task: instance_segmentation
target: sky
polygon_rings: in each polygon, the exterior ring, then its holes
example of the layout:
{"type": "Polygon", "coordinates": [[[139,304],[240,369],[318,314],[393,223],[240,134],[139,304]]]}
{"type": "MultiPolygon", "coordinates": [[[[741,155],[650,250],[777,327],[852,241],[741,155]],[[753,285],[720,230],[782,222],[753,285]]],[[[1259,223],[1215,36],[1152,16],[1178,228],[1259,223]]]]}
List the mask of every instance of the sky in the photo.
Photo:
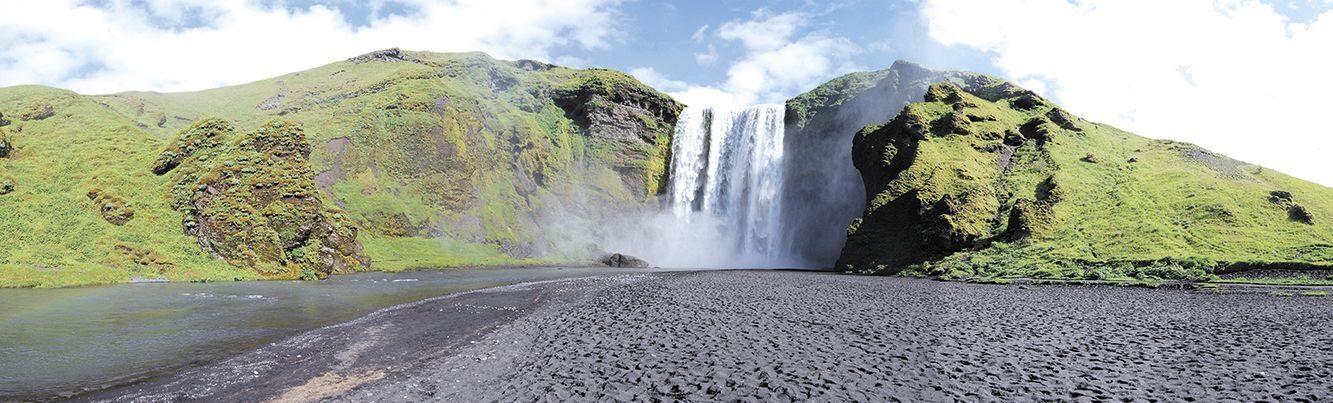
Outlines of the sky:
{"type": "Polygon", "coordinates": [[[886,68],[900,58],[935,68],[980,72],[1012,80],[1054,100],[1078,115],[1150,137],[1192,142],[1233,157],[1333,187],[1333,127],[1325,112],[1333,84],[1333,0],[775,0],[648,1],[644,0],[53,0],[34,1],[0,0],[0,86],[42,84],[93,94],[127,91],[191,91],[249,82],[318,66],[382,48],[441,51],[483,51],[501,59],[537,59],[574,67],[607,67],[625,71],[691,105],[739,105],[780,102],[846,72],[886,68]]]}

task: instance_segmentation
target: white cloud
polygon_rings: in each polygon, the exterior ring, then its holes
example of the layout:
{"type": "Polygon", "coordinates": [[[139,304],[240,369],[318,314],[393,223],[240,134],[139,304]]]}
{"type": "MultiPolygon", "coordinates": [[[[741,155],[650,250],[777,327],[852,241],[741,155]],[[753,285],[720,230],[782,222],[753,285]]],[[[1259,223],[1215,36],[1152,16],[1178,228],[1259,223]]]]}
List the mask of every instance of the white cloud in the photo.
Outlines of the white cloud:
{"type": "Polygon", "coordinates": [[[549,61],[552,63],[561,66],[575,68],[586,68],[594,66],[587,60],[573,56],[558,56],[549,61]]]}
{"type": "Polygon", "coordinates": [[[149,0],[146,7],[123,0],[113,0],[103,7],[76,0],[0,1],[0,86],[37,83],[69,88],[89,94],[131,90],[181,91],[201,89],[246,82],[308,68],[369,51],[391,47],[443,51],[485,51],[497,57],[552,59],[551,51],[565,45],[597,50],[608,47],[615,38],[618,0],[495,0],[403,1],[415,9],[408,16],[390,15],[353,27],[336,8],[317,5],[295,10],[265,6],[249,0],[149,0]],[[180,27],[191,16],[208,16],[203,27],[180,27]]]}
{"type": "Polygon", "coordinates": [[[633,76],[640,81],[659,90],[668,92],[685,90],[690,86],[686,82],[668,79],[665,75],[650,67],[642,67],[629,70],[629,74],[633,76]]]}
{"type": "Polygon", "coordinates": [[[742,96],[748,96],[761,102],[780,102],[799,92],[811,89],[825,81],[831,73],[856,70],[850,61],[850,57],[857,47],[845,38],[812,34],[794,42],[790,42],[774,48],[752,53],[732,66],[728,73],[729,78],[724,87],[742,96]]]}
{"type": "Polygon", "coordinates": [[[691,35],[691,39],[696,42],[703,41],[710,27],[710,25],[705,24],[699,28],[691,35]]]}
{"type": "MultiPolygon", "coordinates": [[[[802,12],[772,13],[765,9],[754,11],[750,19],[728,21],[714,30],[714,36],[721,41],[739,43],[745,54],[729,66],[726,81],[716,86],[694,86],[667,92],[688,105],[745,105],[762,102],[771,103],[781,102],[797,93],[813,88],[834,74],[856,70],[851,58],[860,48],[845,38],[820,32],[797,35],[810,18],[802,12]]],[[[707,52],[695,54],[697,62],[707,65],[716,62],[719,57],[714,43],[710,43],[707,52]]]]}
{"type": "Polygon", "coordinates": [[[708,44],[706,52],[695,53],[696,62],[702,65],[710,65],[716,62],[721,57],[713,44],[708,44]]]}
{"type": "Polygon", "coordinates": [[[761,9],[753,13],[753,18],[749,20],[733,20],[722,25],[717,31],[718,38],[741,41],[746,48],[754,50],[767,50],[777,48],[786,44],[795,32],[806,24],[806,14],[797,12],[791,12],[772,15],[765,9],[761,9]]]}
{"type": "Polygon", "coordinates": [[[1251,0],[1073,0],[996,0],[981,2],[954,0],[926,0],[921,9],[931,37],[945,45],[963,45],[994,53],[994,65],[1021,84],[1040,83],[1044,91],[1078,114],[1148,136],[1194,142],[1224,154],[1333,186],[1333,166],[1327,159],[1333,148],[1333,131],[1325,122],[1328,94],[1333,93],[1333,80],[1325,79],[1333,67],[1333,11],[1327,11],[1309,23],[1294,23],[1265,3],[1251,0]]]}

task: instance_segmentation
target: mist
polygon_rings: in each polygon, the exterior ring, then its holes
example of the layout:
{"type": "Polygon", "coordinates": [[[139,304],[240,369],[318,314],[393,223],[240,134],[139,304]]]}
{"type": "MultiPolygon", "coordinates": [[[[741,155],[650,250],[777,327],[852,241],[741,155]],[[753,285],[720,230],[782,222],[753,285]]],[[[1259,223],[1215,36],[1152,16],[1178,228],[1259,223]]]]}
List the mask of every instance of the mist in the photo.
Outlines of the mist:
{"type": "Polygon", "coordinates": [[[644,259],[656,266],[680,268],[830,268],[837,261],[846,240],[846,228],[863,213],[867,200],[860,174],[852,164],[852,139],[864,126],[888,122],[910,102],[920,101],[929,84],[957,78],[957,73],[932,71],[913,64],[897,62],[891,69],[870,73],[868,87],[840,94],[846,98],[827,102],[808,116],[791,116],[785,105],[769,104],[738,108],[710,107],[685,109],[678,119],[673,139],[668,192],[649,203],[632,207],[584,202],[569,203],[584,211],[580,216],[594,218],[578,229],[568,222],[558,224],[566,237],[593,244],[597,253],[624,253],[644,259]]]}

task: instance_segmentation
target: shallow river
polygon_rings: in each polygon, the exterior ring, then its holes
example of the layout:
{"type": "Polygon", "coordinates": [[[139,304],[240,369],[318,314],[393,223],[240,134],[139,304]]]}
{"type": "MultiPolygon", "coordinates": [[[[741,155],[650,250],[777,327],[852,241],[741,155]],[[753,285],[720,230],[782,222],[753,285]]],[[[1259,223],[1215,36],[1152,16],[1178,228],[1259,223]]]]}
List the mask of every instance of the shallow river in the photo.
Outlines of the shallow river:
{"type": "Polygon", "coordinates": [[[0,400],[51,397],[84,389],[128,382],[233,355],[305,330],[350,320],[382,308],[446,294],[514,283],[644,270],[640,269],[574,268],[517,268],[356,274],[337,276],[321,282],[247,282],[198,284],[180,283],[140,284],[60,289],[0,289],[0,400]]]}

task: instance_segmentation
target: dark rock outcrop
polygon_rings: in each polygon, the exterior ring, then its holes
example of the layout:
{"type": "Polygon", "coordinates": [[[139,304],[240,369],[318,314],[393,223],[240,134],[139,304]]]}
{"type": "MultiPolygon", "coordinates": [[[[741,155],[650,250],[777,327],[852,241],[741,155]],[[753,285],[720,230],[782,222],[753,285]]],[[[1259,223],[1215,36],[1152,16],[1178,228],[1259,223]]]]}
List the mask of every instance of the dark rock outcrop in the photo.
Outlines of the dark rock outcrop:
{"type": "Polygon", "coordinates": [[[13,150],[13,146],[4,130],[0,128],[0,158],[8,158],[13,150]]]}
{"type": "Polygon", "coordinates": [[[1011,101],[1011,105],[1018,109],[1025,110],[1031,110],[1041,106],[1045,105],[1045,101],[1034,93],[1027,91],[1011,101]]]}
{"type": "Polygon", "coordinates": [[[530,71],[546,71],[554,69],[557,66],[535,60],[525,59],[520,60],[514,61],[514,65],[519,68],[530,71]]]}
{"type": "Polygon", "coordinates": [[[1076,125],[1076,118],[1059,108],[1052,108],[1045,116],[1052,122],[1064,129],[1074,131],[1081,131],[1083,130],[1076,125]]]}
{"type": "Polygon", "coordinates": [[[175,184],[172,189],[174,207],[186,214],[182,225],[186,233],[196,237],[203,250],[236,266],[254,268],[263,275],[279,278],[317,279],[332,273],[365,269],[371,264],[357,240],[357,230],[336,207],[326,205],[319,197],[308,160],[311,150],[301,126],[282,121],[273,121],[243,135],[236,135],[230,123],[219,119],[206,119],[182,131],[176,140],[161,154],[153,171],[159,175],[174,172],[175,184]]]}
{"type": "Polygon", "coordinates": [[[18,116],[19,119],[25,121],[37,121],[49,118],[55,115],[55,110],[52,105],[45,103],[37,103],[39,104],[30,105],[27,109],[22,111],[18,116]]]}
{"type": "Polygon", "coordinates": [[[381,62],[392,62],[407,61],[411,60],[397,47],[375,51],[347,59],[347,62],[356,63],[381,62]]]}
{"type": "Polygon", "coordinates": [[[651,267],[649,263],[643,260],[633,256],[616,253],[612,253],[604,256],[599,260],[602,264],[609,267],[626,268],[646,268],[651,267]]]}
{"type": "MultiPolygon", "coordinates": [[[[953,104],[962,99],[960,93],[942,86],[929,93],[930,84],[947,81],[966,88],[992,88],[986,84],[999,81],[981,75],[950,71],[934,71],[910,62],[898,61],[889,69],[871,72],[853,73],[835,79],[787,102],[784,147],[787,161],[794,161],[786,167],[783,201],[784,206],[802,206],[801,210],[786,217],[786,237],[798,246],[797,252],[807,265],[826,266],[837,259],[845,240],[844,231],[866,207],[862,175],[847,156],[856,154],[852,149],[853,139],[864,127],[889,122],[906,104],[928,98],[953,104]]],[[[975,120],[964,111],[943,126],[960,133],[969,132],[974,120],[985,121],[989,116],[977,115],[975,120]]],[[[968,108],[964,102],[956,107],[968,108]]]]}
{"type": "Polygon", "coordinates": [[[610,142],[615,151],[614,170],[621,175],[623,181],[641,197],[659,194],[666,190],[669,179],[670,137],[673,133],[675,122],[684,106],[669,97],[618,72],[600,69],[589,69],[583,78],[570,85],[555,88],[550,95],[555,105],[561,108],[566,116],[585,131],[589,136],[610,142]]]}
{"type": "Polygon", "coordinates": [[[1307,208],[1297,203],[1294,196],[1291,192],[1280,190],[1270,192],[1268,200],[1272,203],[1276,204],[1287,210],[1287,215],[1289,220],[1309,225],[1314,225],[1314,216],[1307,208]]]}
{"type": "MultiPolygon", "coordinates": [[[[1051,205],[1056,202],[1053,180],[1043,182],[1029,192],[1037,195],[1010,201],[1003,176],[1016,169],[1032,175],[1028,161],[1050,159],[1043,144],[1052,134],[1044,125],[1046,119],[1034,120],[1007,136],[997,134],[981,135],[982,129],[962,117],[969,115],[988,115],[993,112],[978,109],[978,104],[989,102],[951,83],[937,83],[925,92],[926,104],[908,106],[886,125],[865,127],[854,139],[852,153],[854,166],[861,174],[867,207],[857,225],[849,230],[847,240],[838,261],[838,267],[869,268],[878,272],[893,273],[910,266],[999,239],[1016,240],[1027,238],[1040,231],[1052,220],[1051,205]],[[927,144],[946,141],[971,145],[944,155],[922,151],[927,144]],[[979,171],[970,167],[971,161],[990,161],[988,171],[979,171]],[[955,106],[945,113],[932,108],[938,104],[955,106]],[[1017,169],[1014,160],[1024,165],[1017,169]]],[[[974,82],[977,93],[1024,98],[1022,93],[1003,89],[1000,82],[974,82]]]]}
{"type": "Polygon", "coordinates": [[[1314,225],[1314,216],[1306,208],[1300,205],[1293,204],[1288,210],[1289,219],[1309,225],[1314,225]]]}

